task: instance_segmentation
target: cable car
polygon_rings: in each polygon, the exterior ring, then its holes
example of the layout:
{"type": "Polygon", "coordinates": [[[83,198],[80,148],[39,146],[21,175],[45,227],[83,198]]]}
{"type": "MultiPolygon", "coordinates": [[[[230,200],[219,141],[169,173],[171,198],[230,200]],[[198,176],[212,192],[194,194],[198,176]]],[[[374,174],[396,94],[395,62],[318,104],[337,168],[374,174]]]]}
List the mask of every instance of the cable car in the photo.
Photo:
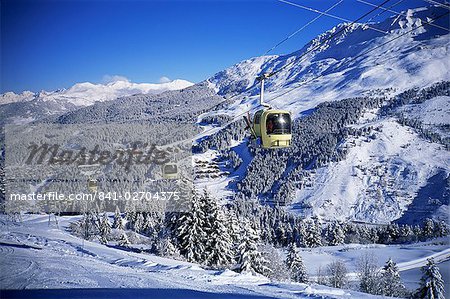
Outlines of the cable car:
{"type": "Polygon", "coordinates": [[[98,164],[92,164],[86,165],[88,164],[84,165],[79,165],[78,167],[81,172],[88,177],[87,184],[87,189],[92,193],[96,193],[98,190],[98,183],[97,179],[93,178],[94,177],[98,175],[100,165],[98,164]]]}
{"type": "Polygon", "coordinates": [[[178,165],[175,163],[167,163],[163,165],[162,170],[163,178],[166,179],[177,179],[179,174],[178,165]]]}
{"type": "Polygon", "coordinates": [[[96,179],[90,178],[88,180],[88,188],[89,192],[94,193],[96,193],[98,190],[98,184],[96,179]]]}
{"type": "Polygon", "coordinates": [[[291,115],[289,111],[272,109],[263,109],[256,112],[253,121],[253,128],[255,135],[261,139],[261,144],[263,148],[278,148],[289,147],[291,144],[292,135],[291,132],[291,115]]]}
{"type": "Polygon", "coordinates": [[[291,115],[289,111],[283,110],[273,109],[268,105],[263,102],[264,90],[264,80],[270,77],[270,74],[264,74],[256,78],[261,81],[260,104],[264,108],[257,111],[252,120],[249,116],[243,118],[246,120],[248,128],[250,128],[252,135],[256,138],[260,138],[262,148],[282,148],[291,146],[292,134],[291,135],[292,126],[291,115]]]}

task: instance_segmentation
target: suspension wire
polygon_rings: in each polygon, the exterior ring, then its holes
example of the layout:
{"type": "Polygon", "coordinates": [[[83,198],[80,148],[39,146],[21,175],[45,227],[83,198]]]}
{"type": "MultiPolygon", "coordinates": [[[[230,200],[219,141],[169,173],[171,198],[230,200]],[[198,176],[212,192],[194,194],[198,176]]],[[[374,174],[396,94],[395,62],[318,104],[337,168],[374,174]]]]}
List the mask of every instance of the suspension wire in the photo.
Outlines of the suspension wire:
{"type": "MultiPolygon", "coordinates": [[[[352,22],[351,20],[341,17],[321,11],[317,9],[312,8],[302,5],[285,0],[277,0],[280,2],[294,6],[300,8],[307,10],[312,12],[319,13],[326,16],[342,21],[347,22],[352,22]]],[[[367,27],[375,31],[382,33],[387,33],[379,29],[368,26],[367,27]]]]}
{"type": "MultiPolygon", "coordinates": [[[[280,72],[289,66],[294,64],[295,63],[300,59],[304,57],[308,54],[318,49],[324,43],[330,40],[339,34],[346,29],[345,25],[344,27],[330,35],[323,41],[321,43],[305,52],[301,55],[282,67],[275,71],[270,73],[267,77],[270,77],[280,72]]],[[[368,12],[362,15],[362,16],[351,22],[349,26],[353,25],[362,19],[376,10],[380,7],[385,4],[392,0],[385,0],[377,7],[372,9],[368,12]]]]}
{"type": "MultiPolygon", "coordinates": [[[[450,12],[448,12],[435,18],[427,22],[424,21],[421,25],[414,28],[383,43],[377,46],[357,55],[357,56],[353,57],[345,62],[346,63],[352,62],[353,61],[360,57],[369,53],[381,47],[402,37],[418,29],[419,28],[424,27],[424,25],[429,25],[436,20],[441,18],[449,14],[450,14],[450,12]]],[[[282,96],[300,87],[301,85],[293,88],[287,91],[286,92],[276,96],[273,98],[266,101],[267,102],[273,101],[273,100],[282,96]]],[[[302,85],[306,83],[308,83],[317,79],[321,77],[323,75],[320,75],[316,77],[301,83],[302,85]]]]}
{"type": "MultiPolygon", "coordinates": [[[[397,12],[393,10],[388,9],[390,8],[385,8],[381,7],[382,10],[390,12],[395,14],[398,16],[402,16],[407,17],[407,15],[401,12],[397,12]]],[[[431,26],[448,31],[449,33],[450,31],[448,28],[435,24],[430,24],[430,26],[431,26]]],[[[374,6],[376,5],[369,2],[362,0],[355,0],[361,3],[366,4],[370,6],[374,6]]]]}
{"type": "Polygon", "coordinates": [[[450,9],[450,6],[445,3],[437,2],[439,1],[427,0],[422,0],[430,4],[434,4],[445,8],[450,9]]]}
{"type": "MultiPolygon", "coordinates": [[[[313,19],[311,20],[300,28],[298,29],[282,40],[270,49],[266,51],[263,55],[264,56],[265,56],[269,53],[288,40],[302,31],[307,27],[313,23],[324,15],[324,13],[321,13],[313,19]]],[[[326,14],[338,5],[343,2],[343,0],[339,0],[339,1],[325,11],[326,14]]]]}
{"type": "MultiPolygon", "coordinates": [[[[387,10],[386,11],[383,7],[379,7],[383,10],[376,15],[370,18],[367,22],[368,23],[372,21],[374,19],[385,13],[387,10]]],[[[400,0],[398,1],[387,8],[388,9],[390,9],[396,6],[404,1],[405,0],[400,0]]]]}
{"type": "MultiPolygon", "coordinates": [[[[381,44],[362,53],[346,61],[338,67],[340,67],[344,64],[348,64],[348,63],[353,61],[360,57],[377,49],[402,37],[412,32],[441,18],[450,14],[450,12],[448,12],[435,18],[427,22],[424,21],[421,25],[414,28],[381,44]]],[[[322,74],[317,76],[303,82],[298,86],[292,88],[283,93],[272,98],[266,101],[266,103],[270,102],[276,99],[289,93],[298,88],[323,76],[322,74]]],[[[221,127],[224,128],[229,125],[235,122],[237,118],[241,117],[250,112],[253,108],[236,115],[233,120],[226,123],[221,127]]],[[[215,127],[204,131],[199,134],[203,135],[217,128],[215,127]]]]}
{"type": "MultiPolygon", "coordinates": [[[[269,77],[274,75],[284,69],[290,65],[292,65],[298,59],[300,59],[309,53],[315,50],[322,45],[320,44],[312,48],[301,55],[295,59],[291,62],[274,72],[270,73],[269,77]]],[[[234,96],[211,107],[209,110],[213,109],[224,103],[226,101],[230,100],[239,96],[243,93],[255,88],[256,86],[255,84],[255,86],[248,88],[245,90],[234,96]]],[[[379,8],[373,8],[368,12],[364,14],[360,17],[353,21],[350,25],[354,24],[373,12],[374,11],[378,9],[379,8]]],[[[323,43],[331,39],[336,35],[340,33],[344,30],[345,30],[345,27],[340,30],[339,30],[332,34],[326,39],[321,43],[323,43]]],[[[239,117],[244,115],[251,111],[253,109],[250,109],[240,114],[235,117],[239,117]]],[[[389,2],[391,0],[385,0],[378,6],[380,7],[385,4],[389,2]]],[[[211,131],[216,128],[211,128],[201,133],[202,135],[211,131]]],[[[227,125],[231,124],[234,120],[224,124],[227,125]]],[[[308,81],[306,82],[302,82],[305,83],[310,82],[308,81]]]]}
{"type": "MultiPolygon", "coordinates": [[[[229,101],[238,97],[247,92],[256,88],[258,86],[254,85],[245,89],[237,94],[218,103],[214,105],[207,109],[207,110],[211,110],[221,105],[227,101],[229,101]]],[[[305,53],[304,53],[300,56],[296,58],[291,62],[276,71],[271,73],[269,77],[279,72],[283,69],[296,62],[297,59],[304,57],[304,56],[320,47],[320,43],[318,46],[311,49],[305,53]]],[[[377,9],[378,8],[374,8],[357,19],[352,22],[351,25],[352,25],[368,15],[377,9]]],[[[336,35],[343,31],[346,28],[342,28],[342,29],[334,33],[327,38],[324,42],[325,42],[332,38],[336,35]]],[[[392,0],[385,0],[384,2],[380,4],[380,7],[385,4],[392,0]]]]}

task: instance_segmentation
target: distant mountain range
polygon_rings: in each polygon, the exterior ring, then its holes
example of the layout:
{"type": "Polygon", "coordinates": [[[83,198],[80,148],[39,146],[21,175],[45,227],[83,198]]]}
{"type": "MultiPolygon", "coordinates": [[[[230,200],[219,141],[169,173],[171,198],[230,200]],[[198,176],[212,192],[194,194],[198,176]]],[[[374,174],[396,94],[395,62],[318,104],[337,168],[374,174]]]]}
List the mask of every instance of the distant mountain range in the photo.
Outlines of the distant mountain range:
{"type": "Polygon", "coordinates": [[[3,117],[2,123],[24,123],[28,122],[51,115],[61,114],[84,107],[92,105],[97,102],[104,102],[136,94],[155,95],[166,91],[183,89],[194,84],[185,80],[174,80],[170,82],[157,84],[145,83],[134,83],[124,80],[120,80],[106,84],[95,84],[87,82],[77,84],[67,89],[62,89],[50,92],[44,91],[37,93],[26,91],[20,94],[9,92],[0,95],[0,111],[3,117]]]}

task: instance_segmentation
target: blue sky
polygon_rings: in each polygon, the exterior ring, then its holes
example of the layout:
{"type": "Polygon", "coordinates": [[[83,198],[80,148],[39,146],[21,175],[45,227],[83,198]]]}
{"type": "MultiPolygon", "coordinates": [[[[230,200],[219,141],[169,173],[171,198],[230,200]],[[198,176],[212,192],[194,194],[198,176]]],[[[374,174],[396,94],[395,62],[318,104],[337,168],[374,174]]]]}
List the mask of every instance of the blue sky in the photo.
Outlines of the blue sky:
{"type": "MultiPolygon", "coordinates": [[[[273,0],[247,0],[161,1],[147,0],[133,1],[79,0],[41,1],[1,0],[1,92],[30,90],[34,91],[66,88],[78,82],[100,83],[110,76],[121,75],[133,82],[158,82],[163,76],[173,79],[180,78],[195,82],[203,80],[223,69],[245,59],[261,55],[285,37],[315,17],[315,13],[307,11],[273,0]]],[[[276,49],[273,54],[285,54],[299,49],[312,38],[340,22],[328,17],[324,17],[276,49]]],[[[372,8],[354,0],[345,0],[329,13],[354,20],[372,8]]],[[[324,11],[339,0],[289,0],[324,11]]],[[[399,11],[406,8],[428,5],[422,0],[405,0],[393,9],[399,11]]],[[[379,5],[383,0],[365,0],[379,5]]],[[[379,18],[386,18],[391,13],[384,13],[379,18]]],[[[399,1],[391,0],[386,7],[399,1]]]]}

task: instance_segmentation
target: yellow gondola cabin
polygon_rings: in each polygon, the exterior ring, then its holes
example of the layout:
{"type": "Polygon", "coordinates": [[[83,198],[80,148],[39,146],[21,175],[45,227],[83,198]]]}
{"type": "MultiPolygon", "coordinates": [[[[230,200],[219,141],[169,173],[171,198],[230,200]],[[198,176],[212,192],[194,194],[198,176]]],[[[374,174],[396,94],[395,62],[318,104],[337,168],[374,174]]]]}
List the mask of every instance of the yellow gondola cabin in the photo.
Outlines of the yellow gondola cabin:
{"type": "Polygon", "coordinates": [[[268,109],[263,109],[256,112],[254,116],[253,129],[257,137],[261,138],[261,144],[263,148],[280,148],[289,147],[291,143],[292,136],[291,131],[292,126],[291,121],[291,116],[289,112],[284,110],[268,109]]]}
{"type": "Polygon", "coordinates": [[[167,163],[163,165],[162,170],[163,178],[166,179],[177,179],[178,177],[178,165],[175,163],[167,163]]]}

